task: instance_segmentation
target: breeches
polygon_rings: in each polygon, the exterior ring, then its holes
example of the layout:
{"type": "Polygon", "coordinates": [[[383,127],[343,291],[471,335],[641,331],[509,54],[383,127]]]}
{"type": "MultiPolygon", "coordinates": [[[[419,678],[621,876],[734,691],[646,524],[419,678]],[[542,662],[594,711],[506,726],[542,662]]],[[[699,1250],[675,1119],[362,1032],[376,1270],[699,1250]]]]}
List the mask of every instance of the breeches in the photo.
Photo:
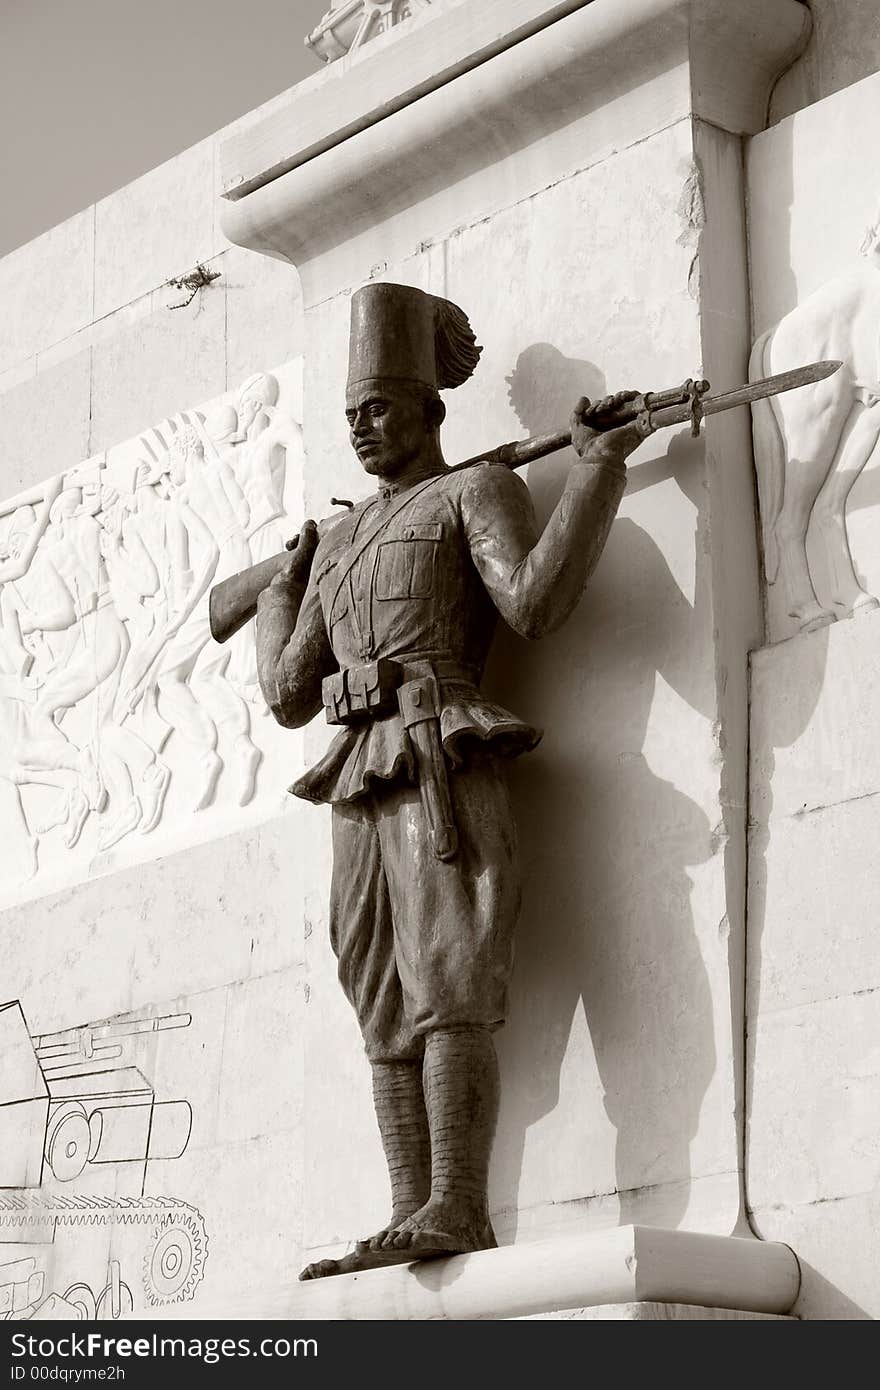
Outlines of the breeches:
{"type": "Polygon", "coordinates": [[[330,932],[343,989],[355,1009],[370,1061],[419,1058],[428,1031],[461,1027],[498,1027],[504,1020],[521,892],[515,828],[502,763],[483,755],[468,768],[449,776],[459,838],[458,854],[446,863],[433,854],[417,787],[394,784],[370,798],[333,807],[333,874],[330,909],[330,932]]]}

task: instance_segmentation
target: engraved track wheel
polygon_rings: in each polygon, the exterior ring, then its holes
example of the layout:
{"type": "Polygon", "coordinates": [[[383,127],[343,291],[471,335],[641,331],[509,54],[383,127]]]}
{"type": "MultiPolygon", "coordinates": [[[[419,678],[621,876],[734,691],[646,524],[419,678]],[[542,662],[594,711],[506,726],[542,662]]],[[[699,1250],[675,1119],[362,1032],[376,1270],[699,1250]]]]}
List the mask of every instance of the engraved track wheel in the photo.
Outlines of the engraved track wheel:
{"type": "Polygon", "coordinates": [[[133,1311],[133,1295],[128,1285],[123,1280],[115,1294],[112,1283],[107,1285],[97,1300],[95,1316],[97,1320],[114,1320],[129,1314],[133,1311]]]}
{"type": "Polygon", "coordinates": [[[97,1304],[94,1293],[89,1285],[85,1283],[77,1283],[70,1286],[65,1292],[63,1297],[66,1302],[70,1303],[79,1310],[80,1320],[92,1321],[96,1319],[97,1313],[97,1304]]]}
{"type": "Polygon", "coordinates": [[[194,1213],[187,1212],[178,1216],[157,1231],[145,1259],[144,1278],[145,1290],[150,1303],[154,1305],[182,1302],[190,1298],[203,1275],[203,1268],[206,1255],[206,1239],[203,1225],[194,1213]]]}
{"type": "Polygon", "coordinates": [[[45,1142],[45,1155],[54,1176],[60,1181],[71,1181],[82,1173],[88,1161],[92,1138],[86,1113],[84,1107],[77,1102],[69,1102],[60,1106],[51,1117],[45,1142]]]}

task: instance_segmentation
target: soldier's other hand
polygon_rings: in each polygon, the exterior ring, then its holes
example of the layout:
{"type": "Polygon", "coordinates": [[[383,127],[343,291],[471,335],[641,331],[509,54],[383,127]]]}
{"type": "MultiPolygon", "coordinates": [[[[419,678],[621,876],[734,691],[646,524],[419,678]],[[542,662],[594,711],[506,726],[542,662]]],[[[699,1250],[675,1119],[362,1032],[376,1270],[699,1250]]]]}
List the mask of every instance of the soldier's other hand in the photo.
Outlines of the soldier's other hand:
{"type": "Polygon", "coordinates": [[[319,539],[317,526],[314,520],[308,519],[304,523],[301,531],[290,553],[290,558],[278,578],[304,586],[308,580],[319,539]]]}
{"type": "Polygon", "coordinates": [[[624,470],[626,458],[642,443],[644,437],[635,417],[624,424],[609,428],[608,422],[621,412],[621,408],[641,395],[637,390],[625,390],[592,402],[584,396],[579,400],[571,416],[572,444],[581,458],[589,462],[624,470]]]}

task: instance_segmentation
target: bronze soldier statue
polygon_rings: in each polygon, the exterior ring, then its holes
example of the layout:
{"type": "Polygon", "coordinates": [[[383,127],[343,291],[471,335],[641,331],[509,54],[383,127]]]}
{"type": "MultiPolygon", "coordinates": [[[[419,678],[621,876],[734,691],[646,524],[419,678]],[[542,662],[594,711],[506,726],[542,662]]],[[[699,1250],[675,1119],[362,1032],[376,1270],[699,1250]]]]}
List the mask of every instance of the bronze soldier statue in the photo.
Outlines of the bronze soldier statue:
{"type": "Polygon", "coordinates": [[[307,521],[289,562],[261,594],[257,614],[258,669],[263,692],[278,722],[300,728],[322,710],[341,730],[324,757],[290,789],[303,798],[332,805],[333,847],[330,930],[340,981],[356,1012],[372,1067],[374,1103],[390,1176],[393,1209],[386,1225],[342,1260],[319,1260],[300,1275],[309,1278],[495,1246],[486,1191],[500,1087],[492,1034],[504,1021],[520,892],[516,835],[505,777],[506,760],[535,747],[541,733],[480,694],[480,683],[498,615],[523,637],[537,638],[559,627],[572,612],[597,562],[625,488],[625,459],[644,438],[638,423],[600,428],[635,392],[576,405],[571,438],[578,455],[552,517],[539,537],[527,486],[508,468],[490,462],[460,472],[446,467],[438,436],[446,412],[438,392],[464,383],[481,354],[464,313],[453,304],[410,287],[381,283],[354,294],[346,410],[352,444],[378,489],[322,535],[307,521]]]}

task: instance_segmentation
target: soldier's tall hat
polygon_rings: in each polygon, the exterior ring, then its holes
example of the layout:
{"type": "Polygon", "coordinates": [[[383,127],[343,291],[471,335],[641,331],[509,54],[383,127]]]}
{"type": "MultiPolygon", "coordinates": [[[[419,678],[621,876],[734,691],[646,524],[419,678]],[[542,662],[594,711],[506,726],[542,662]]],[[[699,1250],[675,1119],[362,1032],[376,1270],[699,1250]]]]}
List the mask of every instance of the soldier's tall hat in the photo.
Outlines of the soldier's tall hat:
{"type": "Polygon", "coordinates": [[[393,283],[372,283],[355,292],[351,301],[350,352],[347,389],[350,393],[367,381],[378,380],[417,383],[437,391],[462,385],[474,371],[482,350],[477,344],[466,315],[459,307],[449,301],[414,288],[393,283]]]}

